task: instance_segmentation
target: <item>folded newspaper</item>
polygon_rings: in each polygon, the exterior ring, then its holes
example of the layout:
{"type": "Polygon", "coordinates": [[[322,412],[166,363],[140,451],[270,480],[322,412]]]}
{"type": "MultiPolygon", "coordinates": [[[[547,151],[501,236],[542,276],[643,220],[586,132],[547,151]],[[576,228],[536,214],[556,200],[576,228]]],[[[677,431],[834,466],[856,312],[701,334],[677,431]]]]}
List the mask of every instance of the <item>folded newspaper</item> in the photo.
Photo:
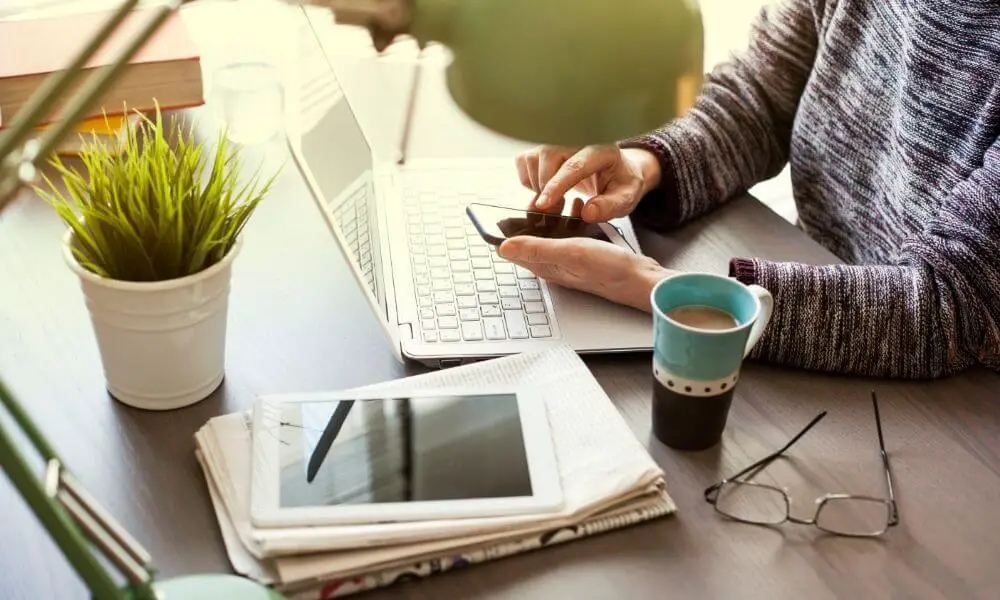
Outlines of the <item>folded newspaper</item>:
{"type": "Polygon", "coordinates": [[[553,514],[379,524],[256,529],[249,520],[251,457],[250,412],[242,412],[213,418],[196,433],[197,455],[204,471],[230,560],[237,572],[278,589],[291,599],[316,600],[340,597],[354,593],[568,541],[672,514],[677,508],[667,492],[664,474],[635,436],[578,355],[567,347],[510,356],[387,382],[357,389],[382,393],[404,393],[428,389],[501,385],[530,385],[544,396],[565,499],[563,510],[553,514]]]}

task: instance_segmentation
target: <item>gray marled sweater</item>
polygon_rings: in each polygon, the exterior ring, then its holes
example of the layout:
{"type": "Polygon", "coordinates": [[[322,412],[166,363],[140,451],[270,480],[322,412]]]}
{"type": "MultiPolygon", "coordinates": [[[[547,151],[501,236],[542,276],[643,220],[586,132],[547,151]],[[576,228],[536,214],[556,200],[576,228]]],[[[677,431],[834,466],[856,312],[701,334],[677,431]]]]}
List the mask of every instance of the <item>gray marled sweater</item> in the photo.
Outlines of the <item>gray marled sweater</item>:
{"type": "Polygon", "coordinates": [[[734,256],[729,275],[770,289],[777,303],[773,319],[753,357],[802,368],[872,376],[922,378],[947,375],[977,364],[1000,368],[1000,0],[778,0],[755,24],[749,49],[713,70],[693,111],[658,131],[622,145],[644,147],[658,154],[664,173],[662,186],[641,201],[635,216],[663,229],[679,226],[776,173],[790,160],[795,199],[804,230],[848,264],[813,265],[734,256]]]}

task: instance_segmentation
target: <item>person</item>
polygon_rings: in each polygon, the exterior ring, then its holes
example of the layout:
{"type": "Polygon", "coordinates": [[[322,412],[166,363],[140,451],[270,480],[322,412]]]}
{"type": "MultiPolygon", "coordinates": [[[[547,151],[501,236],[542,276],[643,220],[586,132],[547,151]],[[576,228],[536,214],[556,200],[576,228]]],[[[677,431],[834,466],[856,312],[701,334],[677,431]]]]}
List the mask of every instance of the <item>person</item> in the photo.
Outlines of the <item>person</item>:
{"type": "MultiPolygon", "coordinates": [[[[750,357],[793,367],[861,376],[920,379],[943,377],[977,365],[1000,368],[1000,3],[885,0],[780,0],[763,9],[753,26],[749,47],[709,72],[692,110],[658,130],[612,145],[578,149],[544,146],[517,157],[520,181],[538,193],[533,203],[539,210],[562,211],[563,196],[575,188],[589,198],[580,215],[589,222],[625,216],[663,232],[681,226],[778,173],[789,163],[800,227],[847,264],[822,265],[773,261],[753,256],[732,256],[727,274],[744,283],[761,285],[774,295],[776,312],[750,357]]],[[[573,287],[648,311],[652,285],[671,273],[648,259],[590,240],[548,240],[519,237],[503,242],[498,254],[556,284],[573,287]]]]}

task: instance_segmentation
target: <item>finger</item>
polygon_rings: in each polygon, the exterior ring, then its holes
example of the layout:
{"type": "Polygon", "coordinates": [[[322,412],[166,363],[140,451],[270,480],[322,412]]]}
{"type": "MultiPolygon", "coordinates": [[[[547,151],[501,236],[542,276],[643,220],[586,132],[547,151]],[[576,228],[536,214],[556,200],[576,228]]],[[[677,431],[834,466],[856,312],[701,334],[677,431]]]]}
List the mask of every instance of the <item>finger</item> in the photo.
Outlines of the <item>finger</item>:
{"type": "Polygon", "coordinates": [[[577,264],[580,253],[574,244],[579,240],[574,238],[558,239],[543,238],[534,236],[517,236],[506,239],[498,249],[498,254],[503,258],[512,262],[569,267],[577,264]]]}
{"type": "Polygon", "coordinates": [[[557,265],[537,262],[531,262],[519,260],[509,260],[509,263],[520,267],[529,271],[538,278],[548,282],[566,286],[575,287],[579,285],[578,278],[571,272],[557,265]]]}
{"type": "MultiPolygon", "coordinates": [[[[575,153],[574,149],[551,146],[545,146],[539,152],[538,171],[536,179],[539,189],[543,188],[559,169],[565,160],[575,153]]],[[[551,197],[539,197],[535,208],[546,213],[559,214],[563,211],[564,201],[563,196],[551,197]]]]}
{"type": "Polygon", "coordinates": [[[527,157],[527,153],[523,153],[516,156],[515,163],[519,179],[522,185],[529,189],[533,189],[528,172],[527,157]]]}
{"type": "MultiPolygon", "coordinates": [[[[573,149],[550,146],[546,146],[541,148],[538,154],[539,160],[537,181],[541,189],[544,188],[566,160],[577,151],[573,149]]],[[[539,204],[539,208],[547,209],[552,198],[546,198],[544,202],[539,204]]]]}
{"type": "Polygon", "coordinates": [[[575,273],[559,265],[510,261],[515,264],[529,271],[538,278],[552,284],[574,289],[587,289],[587,282],[575,273]]]}
{"type": "Polygon", "coordinates": [[[569,191],[588,177],[612,166],[617,158],[617,150],[610,151],[606,147],[589,146],[582,149],[562,163],[557,171],[542,188],[538,204],[544,207],[550,199],[565,195],[569,191]]]}
{"type": "Polygon", "coordinates": [[[539,210],[537,206],[538,194],[536,193],[528,204],[527,211],[531,212],[539,210]]]}
{"type": "Polygon", "coordinates": [[[529,187],[536,192],[540,191],[540,187],[537,180],[538,160],[538,155],[535,153],[530,153],[525,156],[525,166],[529,183],[529,187]]]}
{"type": "Polygon", "coordinates": [[[530,236],[516,236],[509,238],[502,242],[497,251],[501,257],[512,262],[523,264],[549,264],[552,260],[551,255],[555,253],[549,242],[558,241],[530,236]]]}
{"type": "Polygon", "coordinates": [[[576,197],[573,202],[570,211],[570,216],[576,218],[580,218],[584,207],[584,202],[582,198],[576,197]]]}
{"type": "Polygon", "coordinates": [[[556,200],[556,202],[550,204],[544,209],[538,206],[538,195],[537,193],[530,203],[527,210],[539,213],[554,214],[561,214],[564,207],[565,198],[562,197],[556,200]]]}
{"type": "Polygon", "coordinates": [[[532,263],[517,261],[510,261],[510,263],[518,266],[531,272],[535,276],[544,280],[549,280],[556,275],[555,269],[549,265],[538,263],[532,263]]]}

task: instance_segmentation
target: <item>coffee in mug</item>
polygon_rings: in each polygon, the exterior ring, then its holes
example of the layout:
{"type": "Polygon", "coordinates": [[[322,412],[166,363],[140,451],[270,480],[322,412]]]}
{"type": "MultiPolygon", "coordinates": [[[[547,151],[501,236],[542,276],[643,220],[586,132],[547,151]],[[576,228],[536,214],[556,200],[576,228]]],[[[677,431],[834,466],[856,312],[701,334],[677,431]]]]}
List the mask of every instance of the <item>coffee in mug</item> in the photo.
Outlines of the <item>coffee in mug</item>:
{"type": "Polygon", "coordinates": [[[722,310],[709,306],[689,305],[675,308],[665,314],[668,318],[678,323],[695,329],[712,330],[726,330],[738,326],[738,321],[730,314],[722,310]]]}
{"type": "Polygon", "coordinates": [[[715,445],[720,439],[725,427],[743,359],[758,341],[772,314],[773,299],[770,293],[757,285],[746,286],[734,279],[714,274],[684,273],[663,279],[652,291],[651,302],[654,318],[653,395],[652,426],[654,435],[667,446],[683,450],[701,450],[715,445]]]}

